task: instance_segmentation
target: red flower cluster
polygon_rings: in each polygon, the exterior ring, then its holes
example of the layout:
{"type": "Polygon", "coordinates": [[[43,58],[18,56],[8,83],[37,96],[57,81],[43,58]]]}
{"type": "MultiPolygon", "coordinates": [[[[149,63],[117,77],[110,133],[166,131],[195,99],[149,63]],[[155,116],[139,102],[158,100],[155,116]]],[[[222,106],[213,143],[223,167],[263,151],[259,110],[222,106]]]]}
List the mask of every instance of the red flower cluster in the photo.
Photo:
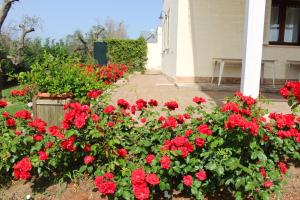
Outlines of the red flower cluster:
{"type": "Polygon", "coordinates": [[[14,119],[12,118],[8,118],[6,121],[6,125],[9,127],[14,127],[16,123],[14,119]]]}
{"type": "Polygon", "coordinates": [[[270,119],[274,119],[276,122],[277,127],[280,129],[282,129],[286,127],[287,128],[292,128],[294,126],[295,116],[292,114],[283,114],[271,113],[269,116],[270,119]]]}
{"type": "Polygon", "coordinates": [[[63,150],[66,150],[70,152],[74,152],[76,150],[76,146],[75,148],[74,143],[77,139],[77,137],[76,136],[72,136],[67,139],[61,142],[60,145],[63,150]]]}
{"type": "Polygon", "coordinates": [[[8,105],[6,101],[0,100],[0,108],[4,108],[8,105]]]}
{"type": "Polygon", "coordinates": [[[112,114],[116,109],[113,105],[109,105],[104,108],[104,113],[107,114],[112,114]]]}
{"type": "Polygon", "coordinates": [[[176,118],[172,116],[167,117],[169,118],[163,120],[163,119],[158,120],[160,121],[164,121],[162,125],[163,128],[176,128],[178,126],[178,122],[176,118]]]}
{"type": "Polygon", "coordinates": [[[236,92],[235,95],[236,96],[238,97],[240,101],[241,101],[249,106],[251,106],[255,104],[256,104],[257,101],[251,97],[249,96],[245,96],[240,92],[236,92]]]}
{"type": "Polygon", "coordinates": [[[136,106],[137,110],[142,110],[147,107],[147,102],[146,101],[142,99],[138,99],[136,102],[136,106]]]}
{"type": "Polygon", "coordinates": [[[15,118],[24,119],[22,120],[27,120],[32,118],[32,114],[27,110],[19,110],[21,111],[17,111],[14,115],[15,118]]]}
{"type": "Polygon", "coordinates": [[[283,88],[279,91],[282,96],[287,99],[291,96],[294,96],[297,100],[299,103],[300,99],[300,82],[287,82],[283,88]]]}
{"type": "Polygon", "coordinates": [[[95,99],[99,97],[97,96],[99,96],[103,93],[102,92],[101,90],[93,90],[87,93],[87,97],[91,99],[95,99]]]}
{"type": "Polygon", "coordinates": [[[86,156],[84,158],[84,163],[87,165],[91,163],[95,160],[94,156],[90,155],[86,156]]]}
{"type": "Polygon", "coordinates": [[[113,83],[117,81],[119,78],[123,77],[126,72],[127,72],[128,68],[127,66],[119,64],[110,64],[107,66],[101,66],[97,74],[100,79],[108,85],[113,83]]]}
{"type": "Polygon", "coordinates": [[[152,173],[151,174],[147,174],[142,170],[144,169],[136,169],[138,170],[134,170],[131,174],[131,181],[134,194],[136,199],[140,200],[144,200],[149,199],[150,191],[148,187],[147,188],[147,183],[151,186],[155,186],[159,184],[160,180],[159,179],[156,175],[152,173]]]}
{"type": "Polygon", "coordinates": [[[197,128],[199,133],[202,134],[208,135],[212,135],[212,131],[209,127],[208,125],[204,124],[201,125],[197,128]]]}
{"type": "Polygon", "coordinates": [[[14,166],[14,176],[16,179],[20,179],[27,180],[30,178],[31,178],[30,170],[32,169],[32,165],[29,158],[27,157],[26,157],[21,160],[22,161],[17,162],[14,166]]]}
{"type": "Polygon", "coordinates": [[[171,160],[168,156],[164,155],[160,160],[161,168],[164,169],[169,169],[171,164],[171,160]]]}
{"type": "Polygon", "coordinates": [[[158,104],[157,100],[152,99],[148,101],[149,106],[153,106],[154,107],[158,106],[158,104]]]}
{"type": "Polygon", "coordinates": [[[146,158],[146,162],[147,164],[151,164],[154,159],[155,159],[155,155],[151,154],[148,154],[146,158]]]}
{"type": "Polygon", "coordinates": [[[115,192],[116,187],[116,183],[113,181],[114,175],[110,173],[107,173],[102,176],[100,176],[96,177],[95,182],[95,184],[101,194],[106,195],[113,195],[115,192]]]}
{"type": "Polygon", "coordinates": [[[183,176],[183,184],[189,187],[191,187],[193,183],[193,179],[191,175],[186,175],[188,176],[183,176]]]}
{"type": "Polygon", "coordinates": [[[39,151],[38,153],[39,155],[39,159],[42,161],[44,161],[48,159],[48,154],[47,153],[43,151],[39,151]]]}
{"type": "Polygon", "coordinates": [[[184,158],[188,156],[188,154],[194,151],[194,147],[189,141],[186,137],[180,136],[178,136],[171,140],[166,140],[164,143],[163,150],[180,151],[181,153],[181,157],[184,158]]]}
{"type": "Polygon", "coordinates": [[[174,109],[178,108],[178,103],[175,101],[171,101],[167,102],[163,105],[166,107],[170,110],[176,110],[174,109]]]}
{"type": "Polygon", "coordinates": [[[37,132],[40,133],[45,133],[46,131],[46,126],[47,124],[45,122],[38,118],[34,119],[32,122],[28,122],[28,126],[33,128],[36,129],[37,132]]]}
{"type": "Polygon", "coordinates": [[[243,118],[240,114],[234,114],[230,115],[228,120],[225,123],[225,128],[228,129],[233,129],[237,127],[238,127],[244,130],[249,130],[250,134],[254,136],[257,136],[259,128],[257,121],[254,117],[252,120],[253,121],[248,121],[243,118]]]}
{"type": "Polygon", "coordinates": [[[120,99],[117,101],[117,105],[122,108],[125,109],[129,109],[130,108],[130,104],[125,100],[124,99],[120,99]]]}
{"type": "Polygon", "coordinates": [[[199,104],[207,102],[206,101],[204,98],[200,97],[194,97],[193,100],[194,103],[199,104]]]}
{"type": "Polygon", "coordinates": [[[280,169],[280,173],[282,174],[285,174],[286,173],[288,169],[285,163],[281,162],[280,161],[278,165],[280,169]]]}
{"type": "Polygon", "coordinates": [[[196,178],[201,181],[205,181],[207,178],[206,172],[204,170],[200,170],[197,174],[196,172],[196,178]]]}
{"type": "Polygon", "coordinates": [[[65,136],[64,135],[62,132],[61,128],[60,128],[56,126],[50,126],[48,130],[51,136],[56,137],[60,139],[64,139],[65,136]]]}
{"type": "Polygon", "coordinates": [[[13,90],[9,93],[13,96],[25,96],[27,94],[29,90],[27,89],[24,89],[20,90],[13,90]]]}
{"type": "Polygon", "coordinates": [[[121,149],[117,149],[117,155],[120,157],[125,157],[127,154],[127,150],[123,148],[121,149]]]}
{"type": "Polygon", "coordinates": [[[89,106],[85,105],[81,105],[80,103],[76,102],[74,103],[66,104],[64,108],[65,110],[68,109],[70,110],[66,113],[62,122],[62,127],[65,129],[69,129],[73,124],[76,128],[80,129],[84,127],[88,118],[88,114],[90,111],[90,110],[89,106]]]}

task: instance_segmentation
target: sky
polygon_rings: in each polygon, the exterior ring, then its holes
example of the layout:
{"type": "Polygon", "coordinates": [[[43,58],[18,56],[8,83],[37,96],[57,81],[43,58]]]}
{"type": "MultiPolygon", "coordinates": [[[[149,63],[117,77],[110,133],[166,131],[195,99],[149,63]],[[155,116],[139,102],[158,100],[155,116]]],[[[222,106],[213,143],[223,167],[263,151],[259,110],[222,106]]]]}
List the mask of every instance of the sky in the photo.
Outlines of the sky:
{"type": "MultiPolygon", "coordinates": [[[[162,0],[21,0],[14,4],[5,22],[5,25],[16,24],[26,15],[39,17],[42,25],[40,29],[33,34],[44,39],[48,37],[56,39],[60,39],[72,33],[76,30],[80,30],[86,33],[94,24],[95,26],[99,21],[102,25],[107,18],[111,18],[117,21],[124,21],[127,26],[128,34],[130,38],[136,38],[140,36],[141,31],[148,31],[156,28],[159,24],[159,20],[158,18],[162,9],[162,0]]],[[[1,4],[4,0],[0,0],[1,4]]]]}

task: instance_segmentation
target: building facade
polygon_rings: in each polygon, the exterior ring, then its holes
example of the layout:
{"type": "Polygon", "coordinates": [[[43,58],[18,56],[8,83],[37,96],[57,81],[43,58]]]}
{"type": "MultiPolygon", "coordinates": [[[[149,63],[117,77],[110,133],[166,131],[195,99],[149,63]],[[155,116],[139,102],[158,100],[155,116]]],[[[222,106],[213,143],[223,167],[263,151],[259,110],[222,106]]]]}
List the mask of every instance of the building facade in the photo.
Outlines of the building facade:
{"type": "MultiPolygon", "coordinates": [[[[214,73],[214,58],[243,58],[244,31],[245,7],[245,0],[163,0],[162,23],[163,35],[162,48],[162,72],[169,77],[175,80],[176,83],[209,83],[214,73]]],[[[300,0],[266,0],[263,47],[263,59],[270,60],[275,60],[275,72],[276,84],[283,84],[286,79],[299,79],[300,66],[294,65],[288,72],[287,65],[287,61],[291,60],[296,61],[300,61],[300,0]]],[[[227,66],[224,71],[222,81],[230,83],[234,83],[238,82],[241,76],[241,67],[233,66],[227,66]]],[[[273,73],[271,65],[266,64],[264,72],[264,84],[271,84],[273,73]]]]}

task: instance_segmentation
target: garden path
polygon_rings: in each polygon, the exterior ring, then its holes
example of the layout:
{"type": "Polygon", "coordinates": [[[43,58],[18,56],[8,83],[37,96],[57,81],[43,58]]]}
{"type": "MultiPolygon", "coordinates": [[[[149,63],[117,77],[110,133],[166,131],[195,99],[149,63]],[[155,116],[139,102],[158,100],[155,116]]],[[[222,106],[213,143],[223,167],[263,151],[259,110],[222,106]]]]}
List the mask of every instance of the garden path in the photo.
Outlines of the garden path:
{"type": "MultiPolygon", "coordinates": [[[[164,75],[158,74],[151,75],[145,74],[134,74],[129,76],[126,80],[124,79],[118,82],[119,87],[113,92],[112,99],[112,103],[116,103],[117,99],[123,98],[130,102],[130,103],[134,103],[137,99],[142,98],[146,100],[152,99],[156,99],[161,104],[164,102],[171,100],[175,100],[179,103],[179,107],[178,112],[182,112],[186,106],[193,104],[192,99],[196,96],[203,97],[208,101],[207,106],[210,108],[217,104],[219,105],[223,103],[225,97],[233,95],[233,92],[209,91],[201,91],[195,88],[190,87],[180,88],[176,87],[174,83],[166,78],[164,75]]],[[[264,105],[264,107],[269,109],[270,112],[278,112],[289,113],[290,109],[287,104],[285,100],[278,94],[272,93],[263,93],[262,95],[273,102],[269,105],[264,105]]]]}

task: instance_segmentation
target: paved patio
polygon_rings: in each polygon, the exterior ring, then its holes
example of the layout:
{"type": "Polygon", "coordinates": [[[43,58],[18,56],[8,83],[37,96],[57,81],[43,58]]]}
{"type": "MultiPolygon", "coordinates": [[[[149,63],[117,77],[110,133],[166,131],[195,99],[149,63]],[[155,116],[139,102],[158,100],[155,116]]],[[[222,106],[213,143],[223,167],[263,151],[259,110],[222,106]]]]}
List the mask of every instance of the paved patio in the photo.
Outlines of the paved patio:
{"type": "MultiPolygon", "coordinates": [[[[112,98],[114,104],[119,98],[123,98],[127,100],[132,103],[136,101],[138,98],[142,98],[146,100],[153,99],[158,100],[160,104],[169,100],[175,100],[179,103],[180,109],[177,111],[182,112],[187,105],[193,104],[192,99],[193,97],[198,96],[207,99],[208,103],[207,104],[209,108],[215,105],[220,105],[223,103],[226,96],[232,96],[234,92],[210,91],[201,91],[193,87],[188,87],[180,88],[176,87],[174,83],[169,80],[164,76],[160,74],[149,75],[145,74],[133,74],[126,80],[121,81],[118,83],[120,87],[116,89],[113,93],[112,98]]],[[[264,93],[260,94],[273,102],[269,105],[264,106],[269,109],[270,112],[278,112],[289,113],[290,110],[286,102],[279,94],[275,93],[264,93]]]]}

